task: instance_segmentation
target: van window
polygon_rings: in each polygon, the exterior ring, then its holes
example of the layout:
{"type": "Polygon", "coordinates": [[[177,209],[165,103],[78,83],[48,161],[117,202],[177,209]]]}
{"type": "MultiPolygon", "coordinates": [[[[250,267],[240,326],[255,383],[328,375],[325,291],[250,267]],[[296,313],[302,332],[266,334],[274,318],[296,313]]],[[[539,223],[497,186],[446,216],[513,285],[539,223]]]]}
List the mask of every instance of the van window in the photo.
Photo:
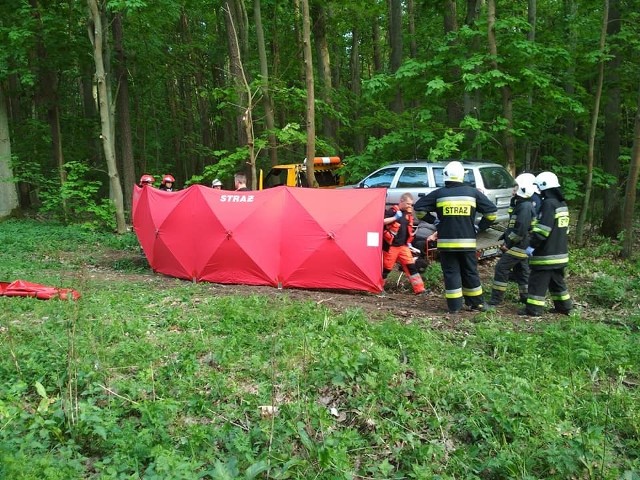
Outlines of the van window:
{"type": "MultiPolygon", "coordinates": [[[[433,171],[434,179],[437,187],[444,187],[445,185],[443,174],[444,167],[436,168],[434,166],[433,171]]],[[[472,170],[465,169],[464,183],[469,185],[475,187],[476,185],[475,179],[472,170]]]]}
{"type": "Polygon", "coordinates": [[[361,186],[370,188],[377,187],[383,187],[388,188],[391,184],[394,177],[397,171],[397,166],[392,168],[388,168],[382,169],[372,174],[364,180],[361,186]]]}
{"type": "Polygon", "coordinates": [[[404,167],[397,182],[396,188],[425,188],[429,187],[427,171],[426,167],[404,167]]]}
{"type": "Polygon", "coordinates": [[[514,180],[504,167],[497,166],[495,167],[485,167],[480,169],[480,174],[482,178],[485,189],[489,190],[506,189],[514,187],[514,180]]]}

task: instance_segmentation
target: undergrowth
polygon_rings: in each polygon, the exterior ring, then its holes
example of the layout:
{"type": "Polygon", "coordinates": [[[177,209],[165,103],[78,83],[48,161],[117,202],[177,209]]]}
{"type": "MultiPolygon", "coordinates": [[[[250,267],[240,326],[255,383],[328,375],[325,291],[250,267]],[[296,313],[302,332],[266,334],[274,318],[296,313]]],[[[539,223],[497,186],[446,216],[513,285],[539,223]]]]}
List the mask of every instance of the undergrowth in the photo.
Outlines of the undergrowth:
{"type": "Polygon", "coordinates": [[[262,478],[285,479],[567,478],[630,479],[640,476],[640,362],[637,324],[637,265],[622,264],[604,256],[590,262],[582,252],[574,252],[571,274],[587,278],[577,295],[606,312],[615,293],[615,313],[626,321],[616,324],[579,314],[538,323],[528,330],[496,315],[490,321],[468,324],[464,330],[436,331],[426,323],[402,324],[395,319],[371,322],[360,309],[336,313],[313,303],[293,302],[285,292],[244,297],[216,296],[210,285],[133,274],[145,267],[134,235],[116,237],[50,224],[12,221],[0,223],[0,280],[19,278],[81,290],[82,298],[76,302],[0,297],[0,335],[4,355],[0,356],[0,479],[239,479],[262,478]]]}

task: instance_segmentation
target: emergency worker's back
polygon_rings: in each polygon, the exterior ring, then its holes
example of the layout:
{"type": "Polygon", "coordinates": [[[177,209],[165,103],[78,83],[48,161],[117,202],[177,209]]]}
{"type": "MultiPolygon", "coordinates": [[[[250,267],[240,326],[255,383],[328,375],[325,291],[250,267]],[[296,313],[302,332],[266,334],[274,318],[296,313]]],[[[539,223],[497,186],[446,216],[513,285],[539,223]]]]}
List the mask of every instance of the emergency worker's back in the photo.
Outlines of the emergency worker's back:
{"type": "Polygon", "coordinates": [[[474,223],[477,211],[483,215],[478,227],[479,231],[485,230],[495,221],[497,208],[484,194],[474,187],[462,183],[450,182],[444,186],[419,199],[414,208],[418,211],[436,212],[439,220],[437,227],[438,233],[438,241],[437,246],[439,250],[462,251],[476,250],[476,228],[474,223]]]}

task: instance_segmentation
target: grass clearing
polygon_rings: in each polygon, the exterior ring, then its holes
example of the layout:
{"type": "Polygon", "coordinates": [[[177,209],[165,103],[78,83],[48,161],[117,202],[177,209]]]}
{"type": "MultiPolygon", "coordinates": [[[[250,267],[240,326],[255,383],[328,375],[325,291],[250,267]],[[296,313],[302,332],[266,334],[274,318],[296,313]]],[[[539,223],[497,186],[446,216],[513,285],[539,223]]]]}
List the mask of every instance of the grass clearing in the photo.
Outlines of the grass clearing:
{"type": "MultiPolygon", "coordinates": [[[[133,235],[115,237],[52,224],[25,220],[0,222],[0,281],[23,280],[80,290],[82,298],[76,302],[0,297],[0,338],[4,355],[0,356],[0,478],[23,479],[209,479],[522,478],[640,478],[640,317],[637,306],[637,264],[610,266],[615,261],[603,255],[594,263],[577,251],[571,274],[595,279],[629,267],[628,275],[613,277],[622,299],[586,316],[559,317],[524,328],[496,314],[479,323],[467,322],[453,330],[429,328],[428,322],[403,323],[394,318],[372,321],[363,310],[351,307],[338,312],[315,302],[294,300],[275,288],[269,294],[215,295],[210,284],[197,284],[150,274],[133,235]]],[[[572,293],[595,308],[612,283],[597,281],[572,293]]]]}

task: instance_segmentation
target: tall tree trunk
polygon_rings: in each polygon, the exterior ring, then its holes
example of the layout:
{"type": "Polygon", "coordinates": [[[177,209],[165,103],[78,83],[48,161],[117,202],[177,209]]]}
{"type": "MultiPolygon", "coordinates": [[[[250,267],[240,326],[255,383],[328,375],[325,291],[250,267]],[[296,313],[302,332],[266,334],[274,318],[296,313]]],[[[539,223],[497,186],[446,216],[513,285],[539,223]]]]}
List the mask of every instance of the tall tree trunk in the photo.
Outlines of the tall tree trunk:
{"type": "Polygon", "coordinates": [[[126,232],[123,195],[119,179],[115,154],[115,145],[113,119],[111,108],[109,90],[105,70],[105,61],[103,57],[104,47],[104,34],[102,24],[102,15],[96,0],[87,0],[89,10],[92,23],[88,29],[89,37],[94,50],[94,58],[96,69],[96,80],[98,87],[99,109],[101,121],[102,140],[110,183],[110,188],[116,211],[116,218],[117,232],[121,234],[126,232]]]}
{"type": "Polygon", "coordinates": [[[416,39],[415,16],[415,0],[407,0],[408,31],[410,40],[409,47],[410,58],[417,58],[417,43],[416,39]]]}
{"type": "MultiPolygon", "coordinates": [[[[401,66],[403,57],[402,53],[403,49],[402,32],[402,0],[390,0],[389,36],[389,40],[391,52],[390,57],[390,69],[391,73],[395,73],[401,66]]],[[[401,90],[398,88],[395,98],[391,106],[391,110],[399,115],[404,110],[402,94],[401,90]]]]}
{"type": "Polygon", "coordinates": [[[634,137],[629,171],[627,179],[622,219],[623,229],[625,233],[623,243],[623,247],[621,253],[622,258],[631,258],[632,254],[637,251],[634,247],[634,214],[636,202],[636,195],[638,180],[640,173],[640,90],[639,88],[636,114],[634,126],[634,137]]]}
{"type": "MultiPolygon", "coordinates": [[[[512,93],[509,85],[506,85],[501,88],[502,97],[503,115],[506,121],[506,127],[504,133],[504,147],[506,158],[507,168],[514,176],[516,172],[515,163],[515,141],[513,135],[513,114],[512,93]]],[[[492,58],[491,62],[494,69],[499,71],[496,34],[495,33],[495,23],[496,17],[495,0],[487,0],[487,9],[488,13],[487,20],[488,37],[489,51],[492,58]]]]}
{"type": "MultiPolygon", "coordinates": [[[[179,69],[176,73],[176,87],[180,100],[178,113],[180,121],[179,126],[182,135],[180,147],[175,157],[178,163],[182,163],[187,177],[196,172],[202,171],[204,164],[204,159],[196,145],[195,138],[197,137],[195,121],[194,117],[193,94],[194,87],[191,75],[179,69]],[[190,157],[191,161],[182,162],[182,158],[190,157]]],[[[169,96],[172,89],[167,89],[169,96]]],[[[172,102],[168,98],[167,102],[172,102]]]]}
{"type": "MultiPolygon", "coordinates": [[[[529,29],[527,37],[529,42],[532,44],[535,42],[537,14],[537,0],[528,0],[528,17],[529,29]]],[[[527,138],[525,145],[525,150],[524,171],[529,172],[531,171],[532,157],[532,143],[530,138],[527,138]]],[[[529,111],[532,111],[533,107],[533,87],[529,89],[527,100],[529,111]]]]}
{"type": "Polygon", "coordinates": [[[311,38],[310,17],[309,4],[308,0],[301,0],[302,8],[303,36],[303,51],[305,70],[305,79],[307,94],[307,101],[306,116],[307,126],[306,130],[307,134],[306,152],[307,164],[307,181],[309,187],[315,187],[316,183],[314,169],[315,147],[315,97],[312,55],[311,38]]]}
{"type": "MultiPolygon", "coordinates": [[[[82,99],[82,111],[85,119],[92,124],[98,119],[96,100],[94,96],[94,66],[89,62],[90,58],[86,59],[82,59],[80,68],[81,72],[80,89],[80,96],[82,99]]],[[[89,162],[94,168],[104,164],[102,157],[102,147],[99,139],[97,135],[86,135],[86,146],[88,153],[89,162]]]]}
{"type": "Polygon", "coordinates": [[[244,0],[235,0],[230,4],[233,9],[232,11],[239,49],[241,58],[245,58],[248,54],[249,46],[248,14],[247,13],[244,0]]]}
{"type": "Polygon", "coordinates": [[[11,164],[11,148],[7,102],[4,92],[4,87],[0,81],[0,218],[8,216],[18,207],[18,199],[16,185],[12,180],[13,176],[13,172],[11,164]]]}
{"type": "MultiPolygon", "coordinates": [[[[576,0],[564,0],[564,15],[567,19],[566,23],[568,26],[567,48],[573,60],[568,62],[568,66],[566,74],[566,80],[564,88],[568,97],[573,98],[575,94],[575,73],[577,60],[575,60],[578,40],[577,27],[579,18],[578,17],[576,0]]],[[[574,150],[573,145],[576,134],[576,122],[573,114],[568,114],[564,120],[564,134],[566,138],[564,144],[563,159],[565,164],[570,165],[574,164],[574,150]]]]}
{"type": "MultiPolygon", "coordinates": [[[[360,50],[360,34],[358,29],[354,28],[352,31],[352,44],[350,60],[351,80],[351,91],[354,101],[353,115],[354,117],[354,123],[357,124],[360,117],[360,108],[359,106],[361,94],[361,73],[360,50]]],[[[353,149],[356,154],[360,154],[364,151],[365,143],[364,135],[358,131],[357,131],[353,137],[353,149]]]]}
{"type": "MultiPolygon", "coordinates": [[[[175,77],[169,77],[166,82],[167,99],[167,103],[170,111],[171,123],[174,127],[175,134],[171,136],[172,153],[172,157],[177,160],[178,165],[182,164],[182,168],[185,173],[185,178],[190,178],[191,170],[189,170],[188,166],[179,160],[183,158],[182,151],[182,146],[181,138],[184,137],[183,131],[183,124],[180,119],[181,118],[179,100],[181,97],[179,89],[177,87],[177,81],[175,77]]],[[[142,170],[146,171],[146,165],[141,165],[142,170]]],[[[195,162],[193,162],[192,167],[194,166],[195,162]]]]}
{"type": "MultiPolygon", "coordinates": [[[[295,19],[294,26],[296,42],[296,45],[303,45],[304,42],[302,29],[300,28],[303,23],[303,18],[301,0],[293,0],[294,6],[294,17],[295,19]]],[[[304,78],[305,72],[304,58],[301,58],[298,64],[300,71],[299,78],[304,78]]]]}
{"type": "MultiPolygon", "coordinates": [[[[321,93],[322,99],[331,111],[333,104],[332,96],[333,88],[331,70],[330,54],[327,39],[326,22],[327,12],[323,5],[316,4],[314,11],[314,37],[318,55],[318,69],[322,87],[321,93]]],[[[326,114],[322,116],[323,122],[323,134],[332,144],[337,145],[336,132],[336,125],[330,115],[326,114]]]]}
{"type": "Polygon", "coordinates": [[[252,189],[257,189],[256,160],[252,113],[253,109],[253,98],[242,61],[235,23],[231,10],[227,1],[227,7],[226,11],[228,32],[228,39],[231,46],[231,53],[232,63],[235,63],[233,70],[235,73],[235,80],[240,97],[246,102],[242,104],[243,111],[240,116],[240,120],[246,140],[246,144],[248,147],[250,173],[252,189]]]}
{"type": "Polygon", "coordinates": [[[605,49],[607,30],[609,7],[609,0],[604,0],[602,23],[599,46],[599,52],[601,56],[598,72],[597,85],[594,100],[594,108],[592,113],[590,130],[588,142],[587,175],[585,182],[585,193],[582,207],[576,227],[576,240],[579,245],[583,245],[584,236],[584,232],[593,183],[593,177],[595,141],[604,76],[605,54],[605,49]]]}
{"type": "MultiPolygon", "coordinates": [[[[30,0],[34,18],[37,23],[37,29],[36,48],[38,71],[38,103],[46,109],[46,117],[49,125],[51,136],[52,156],[56,164],[61,186],[66,182],[66,171],[64,167],[65,162],[63,153],[60,123],[60,115],[58,93],[59,80],[56,72],[50,68],[50,63],[44,41],[45,34],[41,16],[41,7],[37,0],[30,0]]],[[[64,218],[67,219],[68,215],[68,211],[65,198],[61,199],[64,218]]]]}
{"type": "MultiPolygon", "coordinates": [[[[609,49],[612,56],[606,67],[606,94],[607,100],[604,107],[604,131],[602,156],[603,170],[617,179],[621,179],[620,148],[621,90],[620,73],[621,60],[624,55],[620,50],[619,40],[614,40],[609,49]]],[[[616,238],[622,229],[621,206],[623,193],[621,188],[616,185],[604,190],[603,215],[603,220],[600,231],[604,235],[612,239],[616,238]]],[[[610,40],[616,38],[621,29],[620,0],[610,0],[608,30],[607,34],[610,40]]]]}
{"type": "MultiPolygon", "coordinates": [[[[194,165],[189,165],[183,164],[184,171],[183,174],[185,178],[188,178],[196,172],[201,171],[205,165],[212,163],[212,159],[209,153],[214,147],[211,130],[209,110],[209,102],[205,93],[206,88],[205,83],[205,76],[203,70],[205,62],[201,62],[198,47],[193,45],[191,30],[187,13],[183,10],[181,17],[181,27],[188,49],[189,62],[194,66],[192,78],[195,83],[195,94],[200,130],[201,143],[204,148],[200,150],[206,153],[199,155],[199,161],[194,165]]],[[[190,91],[186,91],[185,96],[191,97],[193,93],[190,91]]],[[[191,118],[192,114],[190,110],[185,113],[191,118]]],[[[182,160],[179,156],[177,164],[182,164],[182,160]]]]}
{"type": "Polygon", "coordinates": [[[136,179],[134,163],[129,103],[129,85],[128,80],[127,57],[124,48],[124,38],[122,12],[117,12],[114,16],[112,24],[113,26],[113,38],[116,61],[116,66],[115,70],[117,82],[116,111],[119,124],[120,144],[121,161],[124,177],[124,198],[127,212],[132,213],[132,201],[133,189],[136,179]]]}
{"type": "Polygon", "coordinates": [[[383,59],[381,42],[381,34],[379,21],[377,16],[373,19],[372,32],[373,56],[374,73],[379,73],[383,71],[383,59]]]}
{"type": "Polygon", "coordinates": [[[261,88],[263,99],[263,105],[265,112],[265,121],[268,134],[269,154],[270,162],[272,166],[278,164],[277,149],[277,142],[275,134],[274,106],[270,92],[268,63],[267,58],[261,11],[261,0],[254,0],[254,18],[255,24],[261,75],[261,88]]]}
{"type": "MultiPolygon", "coordinates": [[[[469,92],[465,87],[463,97],[463,116],[471,115],[479,119],[480,114],[479,110],[480,100],[480,94],[478,89],[469,92]]],[[[476,22],[480,12],[480,8],[481,0],[467,0],[467,9],[465,19],[465,25],[472,30],[477,30],[476,22]]],[[[475,142],[476,132],[472,130],[467,130],[465,139],[466,149],[471,150],[475,142]]],[[[480,47],[480,37],[474,34],[469,49],[469,57],[479,51],[480,47]]],[[[476,158],[482,158],[482,145],[479,141],[476,146],[476,158]]],[[[475,74],[478,70],[478,67],[475,67],[475,74]]]]}
{"type": "MultiPolygon", "coordinates": [[[[457,11],[456,0],[445,0],[444,27],[445,35],[449,35],[453,32],[458,32],[457,11]]],[[[447,122],[450,127],[458,127],[462,119],[463,112],[457,98],[453,94],[446,99],[447,122]]],[[[457,83],[461,76],[460,68],[453,64],[446,72],[448,82],[457,83]]],[[[458,41],[452,40],[449,46],[455,46],[458,41]]]]}
{"type": "MultiPolygon", "coordinates": [[[[242,79],[244,75],[241,58],[241,54],[239,40],[236,29],[236,19],[233,17],[235,10],[235,0],[225,0],[225,9],[226,13],[225,18],[229,51],[230,65],[231,74],[235,80],[237,88],[236,88],[239,98],[239,105],[243,106],[248,104],[249,100],[246,90],[243,85],[242,79]]],[[[237,115],[238,136],[238,145],[244,145],[248,144],[247,131],[244,123],[246,118],[244,108],[237,115]]],[[[252,186],[255,179],[251,178],[252,186]]]]}

